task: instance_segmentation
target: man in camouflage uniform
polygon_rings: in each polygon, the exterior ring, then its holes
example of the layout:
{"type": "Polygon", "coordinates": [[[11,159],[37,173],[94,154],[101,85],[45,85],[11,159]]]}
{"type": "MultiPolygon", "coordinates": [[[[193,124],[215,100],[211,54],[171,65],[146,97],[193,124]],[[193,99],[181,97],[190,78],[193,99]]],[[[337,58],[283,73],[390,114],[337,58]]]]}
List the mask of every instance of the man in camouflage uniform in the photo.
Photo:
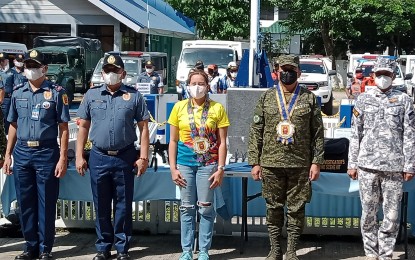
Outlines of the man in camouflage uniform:
{"type": "Polygon", "coordinates": [[[415,170],[415,114],[411,99],[408,95],[392,88],[392,82],[395,77],[395,62],[385,58],[378,58],[374,67],[376,88],[360,95],[357,100],[353,111],[352,132],[349,154],[348,173],[352,179],[359,179],[360,195],[362,206],[361,229],[366,259],[375,260],[381,260],[392,259],[392,257],[399,226],[398,220],[400,203],[402,196],[403,182],[413,178],[415,170]],[[383,209],[384,217],[382,225],[378,226],[377,214],[381,201],[383,209]]]}
{"type": "Polygon", "coordinates": [[[324,161],[324,136],[321,112],[315,95],[305,88],[298,85],[297,79],[300,75],[299,64],[299,57],[291,55],[284,55],[279,57],[279,81],[276,87],[268,90],[260,98],[255,109],[249,137],[248,157],[249,165],[253,166],[251,173],[255,180],[262,180],[262,194],[266,201],[267,211],[267,222],[271,247],[270,252],[266,259],[271,260],[282,260],[281,240],[284,223],[284,205],[287,204],[287,250],[286,259],[291,260],[297,259],[296,252],[297,243],[304,226],[305,216],[305,205],[311,198],[311,182],[319,177],[320,166],[324,161]],[[289,108],[292,102],[292,114],[283,120],[282,106],[289,108]],[[284,104],[280,104],[283,99],[284,104]]]}

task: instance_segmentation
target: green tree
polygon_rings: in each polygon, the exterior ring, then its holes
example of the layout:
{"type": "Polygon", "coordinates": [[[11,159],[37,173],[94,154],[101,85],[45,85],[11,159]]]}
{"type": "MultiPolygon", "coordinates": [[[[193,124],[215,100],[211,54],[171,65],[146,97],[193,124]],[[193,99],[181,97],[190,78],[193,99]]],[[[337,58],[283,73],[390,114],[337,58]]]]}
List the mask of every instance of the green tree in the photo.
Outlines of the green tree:
{"type": "Polygon", "coordinates": [[[249,38],[249,28],[250,22],[249,18],[250,8],[250,0],[206,0],[202,1],[196,0],[169,0],[165,1],[174,8],[195,21],[199,38],[204,39],[233,40],[236,36],[245,39],[249,38]]]}
{"type": "MultiPolygon", "coordinates": [[[[303,32],[306,37],[320,35],[323,42],[324,49],[327,56],[331,57],[333,61],[344,52],[341,49],[336,47],[336,45],[346,46],[349,39],[360,35],[360,32],[354,29],[353,22],[357,17],[365,16],[361,11],[362,7],[353,0],[315,0],[311,1],[307,0],[272,0],[273,3],[280,8],[285,9],[290,11],[288,18],[284,23],[292,32],[303,32]]],[[[333,62],[333,69],[336,67],[335,62],[333,62]]]]}

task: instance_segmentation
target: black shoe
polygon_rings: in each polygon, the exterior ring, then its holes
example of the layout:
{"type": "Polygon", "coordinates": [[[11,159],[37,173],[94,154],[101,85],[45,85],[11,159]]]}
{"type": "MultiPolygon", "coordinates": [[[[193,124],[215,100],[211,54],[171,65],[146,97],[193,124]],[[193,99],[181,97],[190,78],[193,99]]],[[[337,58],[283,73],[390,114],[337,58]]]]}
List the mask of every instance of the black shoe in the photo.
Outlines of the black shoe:
{"type": "Polygon", "coordinates": [[[15,259],[18,260],[31,260],[37,258],[37,256],[34,256],[34,254],[30,252],[24,252],[21,254],[16,256],[15,259]]]}
{"type": "Polygon", "coordinates": [[[131,259],[129,254],[127,253],[117,253],[117,260],[129,260],[131,259]]]}
{"type": "Polygon", "coordinates": [[[42,253],[39,257],[39,259],[53,259],[53,257],[51,253],[42,253]]]}
{"type": "Polygon", "coordinates": [[[111,258],[111,256],[110,252],[106,251],[104,252],[98,252],[96,256],[92,259],[95,260],[106,260],[111,258]]]}

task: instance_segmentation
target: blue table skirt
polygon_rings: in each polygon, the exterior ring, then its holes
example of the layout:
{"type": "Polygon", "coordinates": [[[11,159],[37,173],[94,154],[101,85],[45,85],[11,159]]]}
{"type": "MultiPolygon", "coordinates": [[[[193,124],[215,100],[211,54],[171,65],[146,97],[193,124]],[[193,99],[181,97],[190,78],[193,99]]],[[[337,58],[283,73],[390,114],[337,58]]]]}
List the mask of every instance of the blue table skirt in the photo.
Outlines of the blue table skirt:
{"type": "MultiPolygon", "coordinates": [[[[361,217],[361,206],[359,198],[359,192],[358,181],[351,180],[347,174],[343,174],[326,172],[322,172],[319,179],[312,183],[313,196],[311,201],[306,207],[306,215],[313,217],[361,217]]],[[[174,184],[171,179],[169,168],[160,168],[156,173],[153,169],[148,169],[146,173],[139,178],[135,178],[134,201],[153,200],[178,200],[180,197],[179,190],[174,184]]],[[[242,180],[239,176],[234,178],[225,178],[221,188],[216,190],[215,195],[215,207],[221,217],[225,219],[242,215],[242,180]]],[[[92,201],[92,194],[90,184],[90,177],[88,173],[83,177],[79,176],[74,167],[70,166],[64,178],[60,180],[60,187],[59,198],[64,200],[85,201],[92,201]]],[[[1,197],[4,214],[8,216],[11,204],[16,198],[13,176],[7,176],[1,197]]],[[[404,190],[409,193],[408,216],[408,222],[415,226],[415,181],[413,180],[404,184],[404,190]]],[[[264,198],[260,197],[248,203],[248,216],[259,217],[265,216],[266,211],[264,198]]],[[[245,164],[232,164],[226,168],[227,174],[234,173],[238,175],[250,176],[249,172],[251,168],[245,164]]],[[[261,183],[253,181],[250,177],[248,179],[248,195],[256,194],[261,191],[261,183]]]]}

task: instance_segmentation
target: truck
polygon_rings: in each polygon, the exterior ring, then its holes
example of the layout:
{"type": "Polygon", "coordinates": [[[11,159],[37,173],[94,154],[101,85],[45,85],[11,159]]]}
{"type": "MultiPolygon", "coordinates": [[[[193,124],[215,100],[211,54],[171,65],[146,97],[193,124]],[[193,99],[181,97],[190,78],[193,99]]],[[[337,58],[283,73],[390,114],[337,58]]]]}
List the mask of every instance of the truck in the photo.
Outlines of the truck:
{"type": "Polygon", "coordinates": [[[34,39],[34,49],[41,51],[45,56],[48,62],[47,78],[51,81],[65,88],[68,94],[70,101],[72,101],[75,93],[83,93],[87,91],[89,87],[92,74],[97,63],[103,55],[101,43],[98,39],[94,39],[68,36],[39,36],[34,39]]]}
{"type": "Polygon", "coordinates": [[[176,88],[178,93],[182,93],[182,88],[185,84],[190,69],[193,68],[197,61],[201,60],[206,67],[210,64],[216,64],[218,67],[218,71],[221,76],[225,75],[228,63],[232,61],[236,62],[242,59],[242,53],[244,49],[249,49],[249,42],[228,41],[208,40],[189,40],[187,41],[183,41],[182,45],[182,49],[178,63],[176,78],[176,88]]]}

